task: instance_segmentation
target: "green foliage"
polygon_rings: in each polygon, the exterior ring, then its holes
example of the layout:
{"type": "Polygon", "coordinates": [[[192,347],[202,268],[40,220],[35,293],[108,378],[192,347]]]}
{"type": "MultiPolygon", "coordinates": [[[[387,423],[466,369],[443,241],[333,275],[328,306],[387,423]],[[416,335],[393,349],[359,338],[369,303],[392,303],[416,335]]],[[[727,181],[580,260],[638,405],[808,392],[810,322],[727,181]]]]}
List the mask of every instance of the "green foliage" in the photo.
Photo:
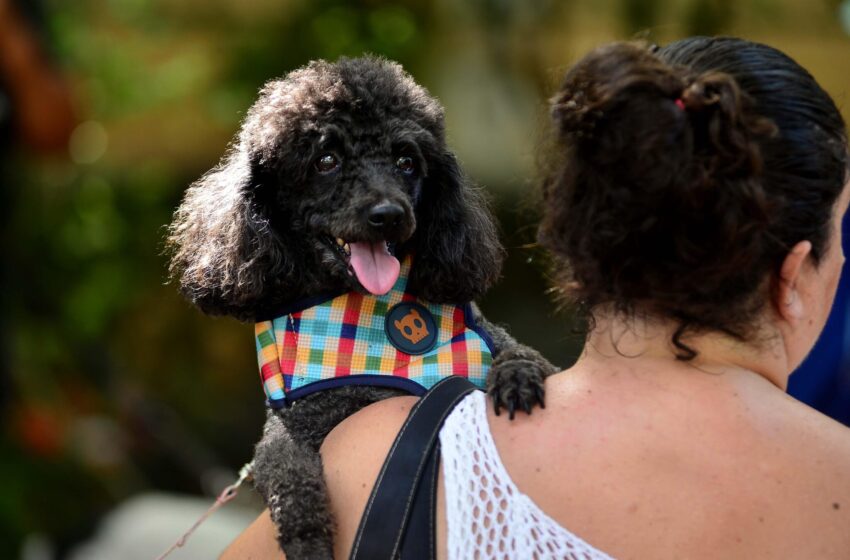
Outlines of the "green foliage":
{"type": "Polygon", "coordinates": [[[716,35],[720,33],[729,26],[733,17],[733,11],[735,4],[732,0],[694,0],[692,3],[686,18],[687,29],[690,35],[716,35]]]}
{"type": "Polygon", "coordinates": [[[660,4],[659,0],[625,0],[622,2],[623,18],[625,25],[625,30],[627,35],[636,33],[652,27],[658,19],[660,4]]]}

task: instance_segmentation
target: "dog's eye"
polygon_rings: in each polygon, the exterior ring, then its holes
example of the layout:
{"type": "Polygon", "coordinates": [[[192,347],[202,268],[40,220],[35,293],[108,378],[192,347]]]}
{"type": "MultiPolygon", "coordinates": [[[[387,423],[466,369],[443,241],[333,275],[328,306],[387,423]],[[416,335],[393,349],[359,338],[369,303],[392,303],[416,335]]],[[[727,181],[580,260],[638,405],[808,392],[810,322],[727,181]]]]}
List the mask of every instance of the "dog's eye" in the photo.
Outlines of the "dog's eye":
{"type": "Polygon", "coordinates": [[[413,158],[406,156],[402,156],[397,159],[396,164],[397,168],[403,173],[407,175],[413,174],[416,170],[416,166],[413,158]]]}
{"type": "Polygon", "coordinates": [[[333,154],[326,153],[322,155],[316,160],[315,165],[316,170],[320,173],[326,174],[337,170],[340,165],[340,160],[333,154]]]}

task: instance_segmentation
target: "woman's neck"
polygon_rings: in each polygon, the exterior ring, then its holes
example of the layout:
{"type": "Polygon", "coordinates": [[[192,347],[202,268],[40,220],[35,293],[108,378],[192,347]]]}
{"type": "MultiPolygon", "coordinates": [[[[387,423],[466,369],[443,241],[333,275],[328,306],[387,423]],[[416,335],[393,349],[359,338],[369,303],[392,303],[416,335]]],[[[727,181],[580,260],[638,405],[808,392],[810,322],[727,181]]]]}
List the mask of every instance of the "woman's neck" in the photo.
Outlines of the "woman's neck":
{"type": "Polygon", "coordinates": [[[684,361],[676,358],[682,353],[672,342],[678,323],[655,318],[632,317],[627,319],[619,315],[598,313],[595,318],[593,331],[589,335],[580,361],[587,363],[616,360],[632,360],[660,362],[669,362],[673,369],[691,370],[695,369],[714,374],[731,372],[758,375],[785,392],[791,372],[782,338],[778,333],[774,335],[761,335],[758,342],[743,342],[720,332],[687,333],[681,337],[681,342],[697,353],[695,359],[684,361]]]}

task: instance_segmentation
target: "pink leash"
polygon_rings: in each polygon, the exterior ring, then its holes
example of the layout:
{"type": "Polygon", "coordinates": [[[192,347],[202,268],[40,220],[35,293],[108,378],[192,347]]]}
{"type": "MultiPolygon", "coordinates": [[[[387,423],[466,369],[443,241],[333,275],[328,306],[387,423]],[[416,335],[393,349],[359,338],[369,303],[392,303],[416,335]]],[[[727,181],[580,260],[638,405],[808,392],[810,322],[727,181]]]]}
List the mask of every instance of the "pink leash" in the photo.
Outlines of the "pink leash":
{"type": "Polygon", "coordinates": [[[238,479],[235,482],[224,489],[210,508],[165,552],[159,556],[156,560],[163,560],[178,548],[183,547],[193,532],[217,510],[222,506],[236,497],[239,488],[245,480],[251,476],[253,468],[253,462],[245,464],[240,470],[238,479]]]}

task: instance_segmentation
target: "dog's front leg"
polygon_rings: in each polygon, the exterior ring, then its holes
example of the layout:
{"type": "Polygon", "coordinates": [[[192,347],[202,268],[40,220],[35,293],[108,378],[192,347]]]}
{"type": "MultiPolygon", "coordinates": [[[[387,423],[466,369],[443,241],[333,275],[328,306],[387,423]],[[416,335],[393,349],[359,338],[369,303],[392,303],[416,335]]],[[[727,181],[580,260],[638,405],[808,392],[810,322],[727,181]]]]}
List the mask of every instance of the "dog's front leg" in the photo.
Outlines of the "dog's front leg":
{"type": "Polygon", "coordinates": [[[298,442],[287,432],[281,420],[273,413],[269,413],[262,440],[257,444],[254,461],[254,472],[255,486],[265,500],[278,531],[277,539],[288,560],[332,560],[334,524],[331,516],[320,454],[306,442],[298,442]]]}
{"type": "Polygon", "coordinates": [[[545,396],[544,379],[559,369],[546,360],[538,351],[519,343],[503,328],[488,321],[483,315],[477,305],[472,304],[473,316],[478,325],[489,333],[494,343],[494,359],[487,377],[487,391],[492,399],[497,415],[503,407],[507,409],[512,420],[516,410],[520,409],[530,414],[535,405],[545,406],[544,401],[545,396]]]}

